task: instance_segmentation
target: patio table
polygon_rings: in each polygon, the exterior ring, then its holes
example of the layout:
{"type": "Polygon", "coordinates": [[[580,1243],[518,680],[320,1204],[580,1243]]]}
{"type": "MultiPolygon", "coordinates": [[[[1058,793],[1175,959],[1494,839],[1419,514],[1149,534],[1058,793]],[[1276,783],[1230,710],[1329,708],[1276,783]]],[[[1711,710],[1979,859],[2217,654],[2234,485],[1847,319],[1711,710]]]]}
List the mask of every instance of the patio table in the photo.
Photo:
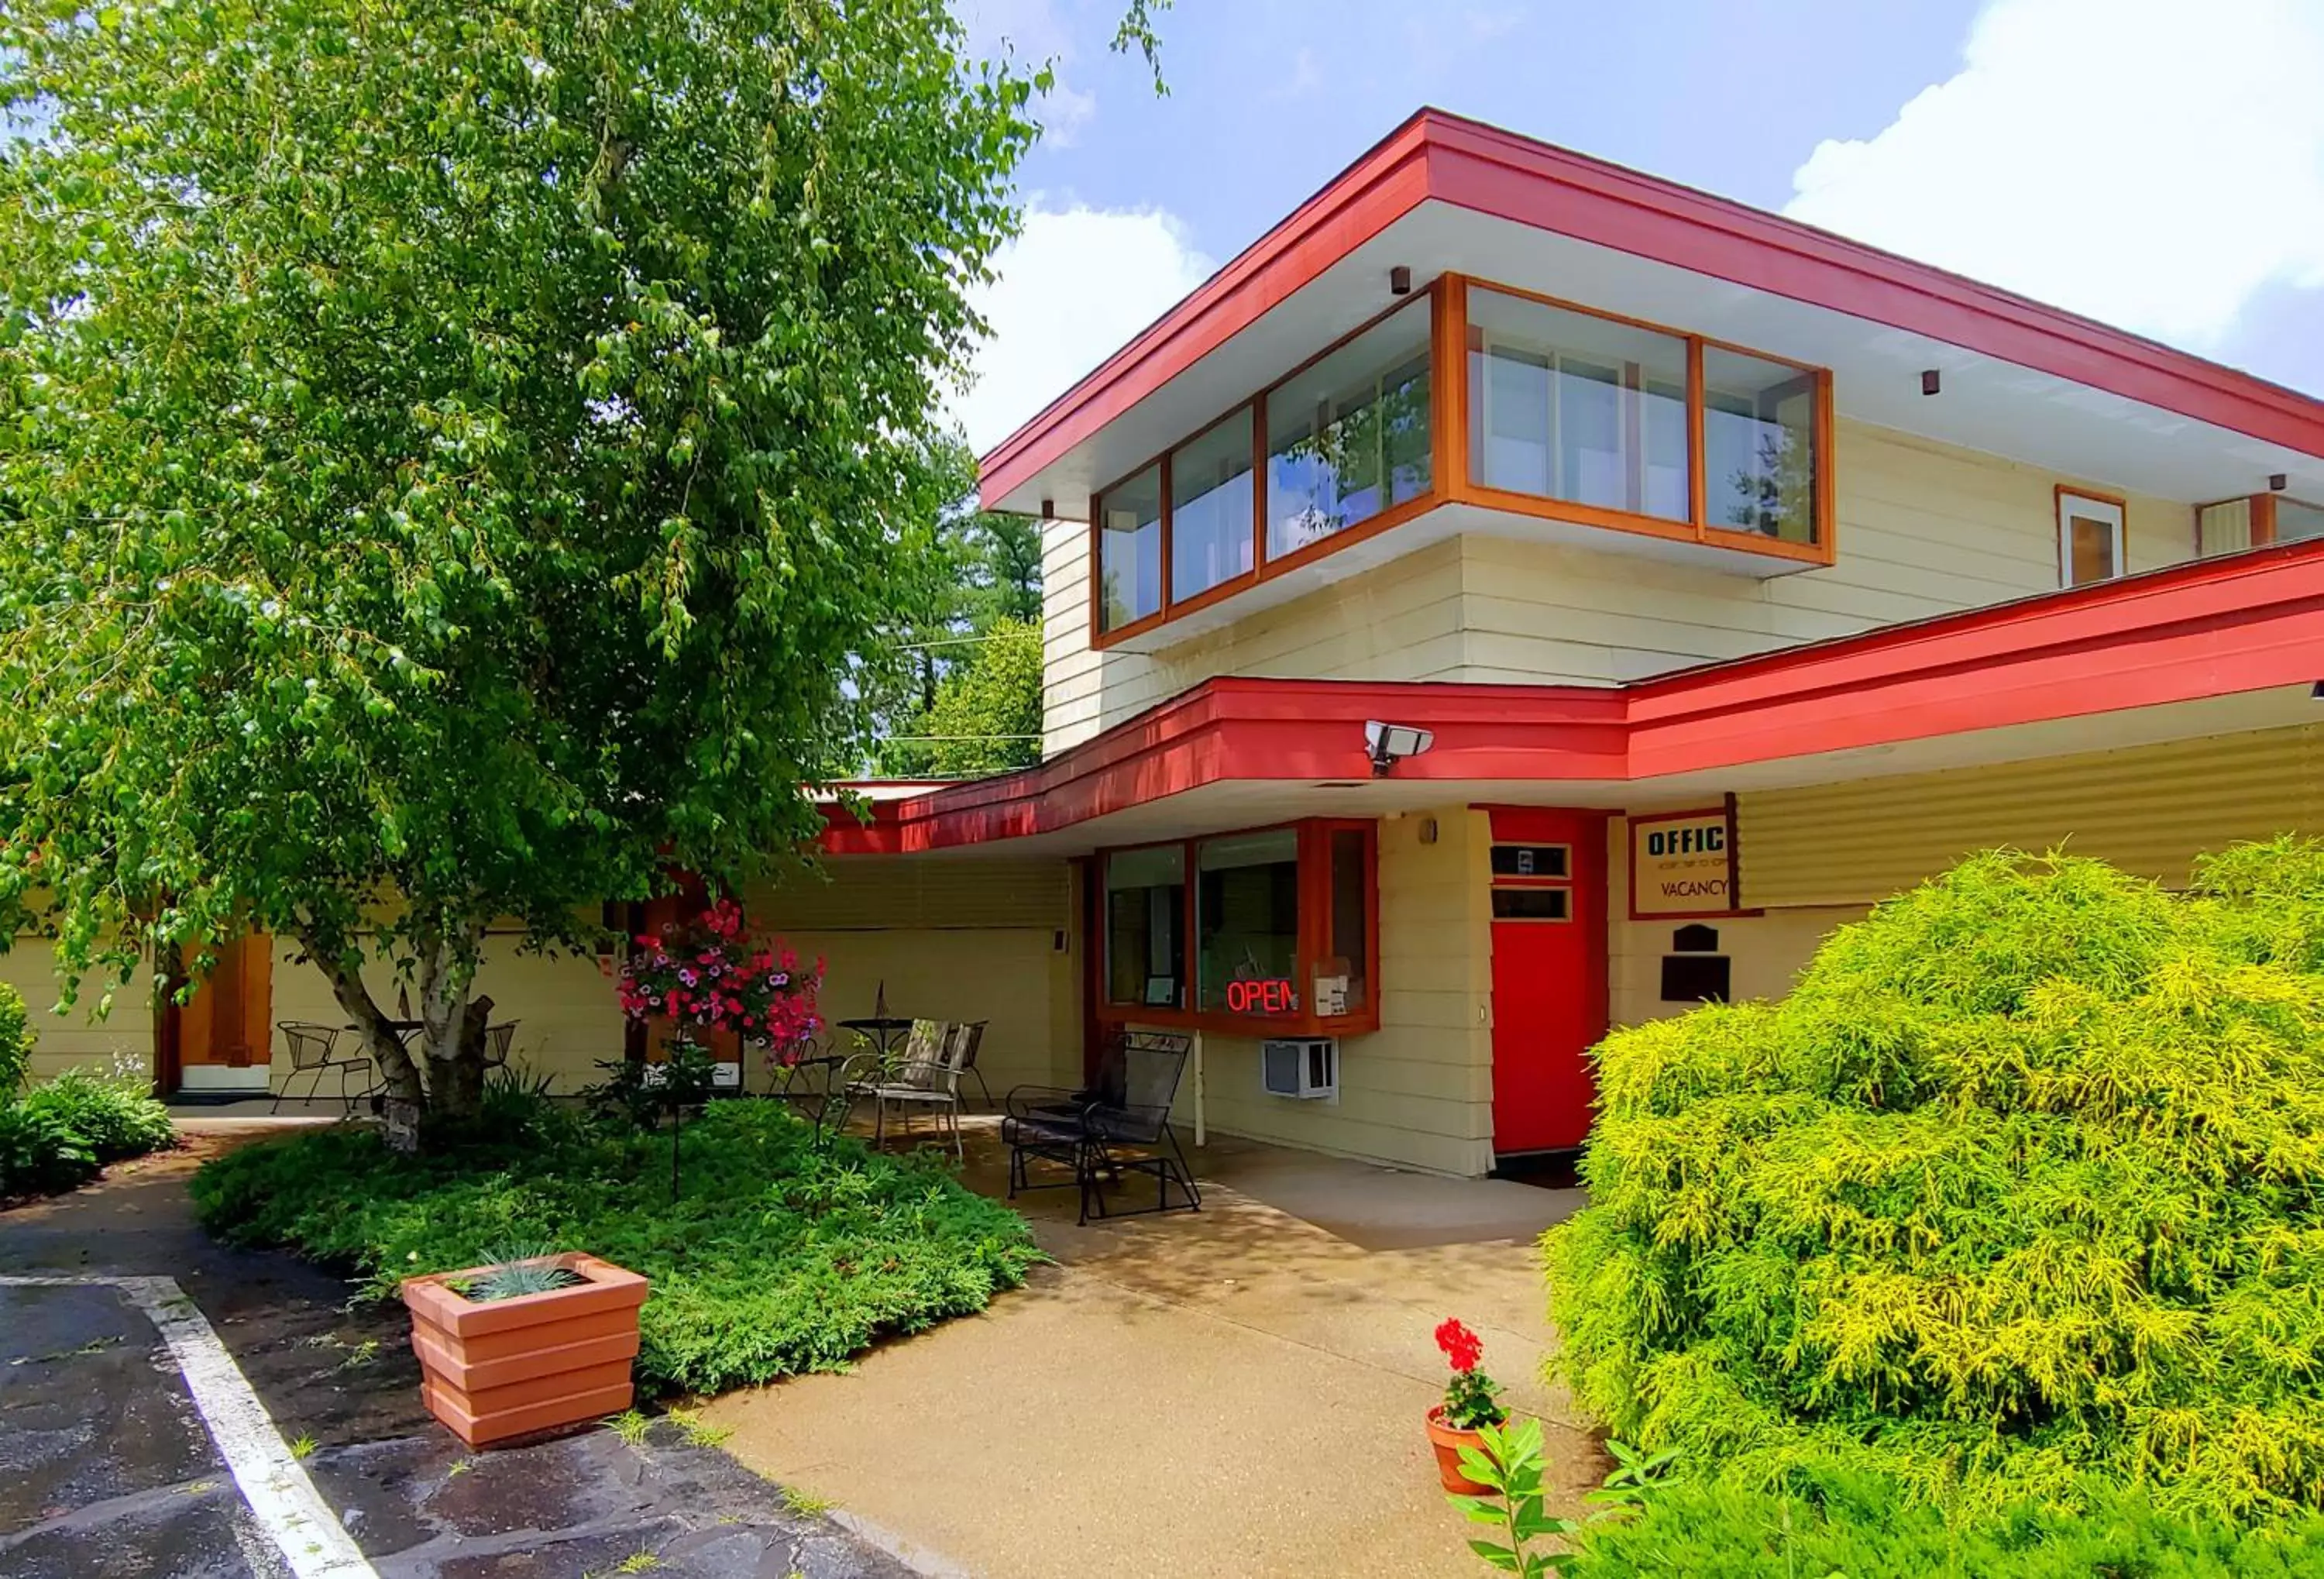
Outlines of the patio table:
{"type": "Polygon", "coordinates": [[[841,1029],[856,1031],[872,1039],[877,1052],[884,1062],[897,1042],[908,1034],[915,1022],[909,1018],[879,1016],[846,1020],[836,1022],[841,1029]]]}

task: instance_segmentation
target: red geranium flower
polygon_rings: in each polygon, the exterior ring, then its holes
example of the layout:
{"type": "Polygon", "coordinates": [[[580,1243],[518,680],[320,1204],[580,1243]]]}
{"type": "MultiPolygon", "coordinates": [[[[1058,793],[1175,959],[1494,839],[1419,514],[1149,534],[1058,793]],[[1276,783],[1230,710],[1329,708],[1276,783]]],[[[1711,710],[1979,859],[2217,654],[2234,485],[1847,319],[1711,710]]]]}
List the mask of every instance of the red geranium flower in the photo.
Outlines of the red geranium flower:
{"type": "Polygon", "coordinates": [[[1438,1347],[1445,1353],[1452,1367],[1455,1371],[1466,1373],[1473,1371],[1481,1358],[1482,1345],[1480,1339],[1456,1318],[1449,1318],[1435,1329],[1434,1337],[1438,1347]]]}

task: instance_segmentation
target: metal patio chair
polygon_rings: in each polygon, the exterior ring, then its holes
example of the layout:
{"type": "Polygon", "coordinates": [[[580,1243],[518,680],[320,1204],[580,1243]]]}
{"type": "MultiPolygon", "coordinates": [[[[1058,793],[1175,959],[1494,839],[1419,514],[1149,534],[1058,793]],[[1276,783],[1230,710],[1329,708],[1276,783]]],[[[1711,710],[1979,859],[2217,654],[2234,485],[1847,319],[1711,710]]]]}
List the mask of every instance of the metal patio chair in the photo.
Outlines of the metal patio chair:
{"type": "Polygon", "coordinates": [[[486,1027],[484,1043],[484,1067],[488,1071],[505,1067],[508,1063],[518,1022],[509,1021],[486,1027]]]}
{"type": "Polygon", "coordinates": [[[915,1105],[945,1105],[954,1110],[955,1146],[958,1142],[958,1067],[952,1064],[956,1042],[951,1024],[918,1019],[893,1061],[882,1060],[877,1053],[861,1054],[844,1073],[850,1099],[869,1099],[874,1103],[874,1148],[883,1146],[886,1111],[892,1103],[901,1113],[915,1105]]]}
{"type": "Polygon", "coordinates": [[[1010,1193],[1072,1185],[1079,1190],[1080,1224],[1097,1218],[1200,1209],[1202,1196],[1167,1116],[1191,1050],[1191,1038],[1171,1033],[1125,1032],[1107,1049],[1093,1085],[1076,1093],[1042,1086],[1019,1086],[1008,1094],[1002,1139],[1010,1148],[1010,1193]],[[1157,1180],[1156,1204],[1151,1206],[1109,1210],[1104,1186],[1131,1173],[1149,1174],[1157,1180]],[[1028,1164],[1038,1160],[1067,1168],[1072,1178],[1050,1184],[1031,1183],[1028,1164]]]}
{"type": "Polygon", "coordinates": [[[298,1075],[310,1076],[308,1101],[316,1099],[321,1080],[329,1071],[337,1070],[341,1099],[351,1114],[356,1103],[370,1094],[370,1059],[364,1055],[341,1055],[337,1048],[343,1028],[310,1022],[281,1022],[278,1028],[283,1034],[291,1065],[269,1112],[278,1113],[298,1075]],[[347,1087],[348,1076],[359,1070],[366,1076],[364,1091],[350,1093],[347,1087]]]}
{"type": "Polygon", "coordinates": [[[995,1105],[983,1076],[977,1067],[977,1057],[989,1020],[964,1023],[957,1028],[963,1043],[958,1051],[958,1075],[974,1079],[984,1109],[991,1112],[995,1105]]]}

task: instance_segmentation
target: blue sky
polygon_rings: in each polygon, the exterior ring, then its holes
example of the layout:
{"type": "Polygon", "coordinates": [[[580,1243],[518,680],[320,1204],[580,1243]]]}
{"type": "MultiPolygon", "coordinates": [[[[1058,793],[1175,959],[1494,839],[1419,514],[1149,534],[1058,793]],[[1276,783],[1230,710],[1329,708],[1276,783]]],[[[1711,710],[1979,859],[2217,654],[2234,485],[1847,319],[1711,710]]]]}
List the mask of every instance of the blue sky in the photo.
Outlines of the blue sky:
{"type": "Polygon", "coordinates": [[[987,304],[996,331],[961,414],[979,448],[993,442],[1425,103],[1841,231],[2145,333],[2318,394],[2324,387],[2324,0],[1182,0],[1160,19],[1169,97],[1154,97],[1142,62],[1106,52],[1120,0],[959,0],[975,42],[1057,62],[1061,87],[1045,108],[1051,130],[1022,170],[1029,224],[987,304]]]}

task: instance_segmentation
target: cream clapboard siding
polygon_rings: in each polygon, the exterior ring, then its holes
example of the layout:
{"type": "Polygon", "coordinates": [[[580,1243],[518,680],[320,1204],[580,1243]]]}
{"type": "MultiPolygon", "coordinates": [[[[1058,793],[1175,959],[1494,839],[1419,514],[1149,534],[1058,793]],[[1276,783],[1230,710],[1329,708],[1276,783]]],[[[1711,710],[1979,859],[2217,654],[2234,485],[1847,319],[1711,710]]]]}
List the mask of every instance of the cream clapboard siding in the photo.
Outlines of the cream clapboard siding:
{"type": "Polygon", "coordinates": [[[1974,850],[2006,845],[2038,852],[2058,845],[2175,885],[2186,882],[2193,856],[2235,841],[2264,838],[2282,832],[2324,833],[2324,725],[2311,725],[2008,764],[1746,795],[1738,800],[1742,899],[1751,907],[1863,904],[1916,883],[1974,850]]]}
{"type": "MultiPolygon", "coordinates": [[[[1452,1175],[1480,1176],[1492,1166],[1490,944],[1486,854],[1489,842],[1485,814],[1458,807],[1379,823],[1382,1010],[1379,1031],[1342,1040],[1338,1103],[1268,1096],[1261,1088],[1258,1043],[1250,1039],[1204,1037],[1204,1105],[1210,1127],[1222,1132],[1452,1175]],[[1434,845],[1420,843],[1421,829],[1432,816],[1439,832],[1434,845]]],[[[1191,1122],[1191,1100],[1183,1093],[1176,1113],[1182,1130],[1191,1122]]]]}
{"type": "MultiPolygon", "coordinates": [[[[2110,492],[2104,479],[2077,478],[1857,422],[1840,422],[1837,436],[1838,564],[1763,579],[1633,553],[1610,531],[1602,548],[1582,548],[1474,534],[1446,540],[1153,655],[1093,651],[1089,646],[1086,530],[1080,522],[1048,522],[1044,540],[1046,631],[1045,749],[1052,754],[1213,675],[1615,685],[1686,667],[2053,590],[2059,586],[2054,488],[2061,484],[2110,492]]],[[[2185,503],[2135,495],[2126,502],[2127,568],[2145,570],[2192,557],[2192,508],[2185,503]]]]}
{"type": "Polygon", "coordinates": [[[1219,675],[1259,675],[1296,679],[1437,679],[1457,678],[1463,653],[1460,626],[1462,577],[1460,542],[1450,539],[1156,654],[1092,651],[1087,640],[1088,596],[1084,528],[1052,522],[1045,541],[1045,753],[1053,754],[1204,680],[1219,675]]]}
{"type": "MultiPolygon", "coordinates": [[[[1838,562],[1832,566],[1761,580],[1636,555],[1474,536],[1463,539],[1464,679],[1475,681],[1620,684],[1705,661],[1730,659],[2059,588],[2055,485],[2102,485],[1855,422],[1841,423],[1837,437],[1838,562]]],[[[2193,556],[2192,510],[2185,504],[2135,495],[2127,502],[2126,538],[2129,570],[2147,570],[2193,556]]]]}
{"type": "Polygon", "coordinates": [[[74,1007],[57,1012],[60,989],[54,967],[52,947],[48,939],[28,936],[15,938],[8,951],[0,955],[0,983],[14,988],[23,998],[34,1039],[30,1073],[34,1081],[46,1080],[71,1067],[110,1065],[118,1057],[150,1070],[152,1048],[152,976],[142,965],[125,984],[112,989],[111,1011],[99,1019],[96,1013],[110,985],[108,977],[94,974],[83,980],[74,1007]]]}

